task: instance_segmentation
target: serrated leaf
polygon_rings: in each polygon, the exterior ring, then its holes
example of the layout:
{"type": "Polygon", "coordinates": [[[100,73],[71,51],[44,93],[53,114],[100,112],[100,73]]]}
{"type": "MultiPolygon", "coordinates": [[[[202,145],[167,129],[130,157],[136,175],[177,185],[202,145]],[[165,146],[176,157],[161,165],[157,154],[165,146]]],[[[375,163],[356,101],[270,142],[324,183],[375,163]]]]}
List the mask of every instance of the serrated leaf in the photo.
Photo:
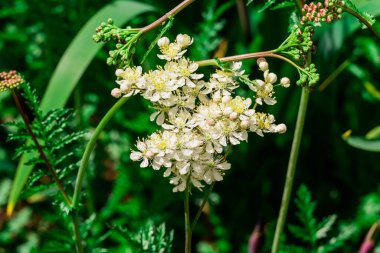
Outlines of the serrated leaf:
{"type": "MultiPolygon", "coordinates": [[[[54,72],[43,97],[41,105],[41,111],[47,111],[50,109],[63,107],[69,98],[72,91],[94,57],[102,45],[92,42],[92,37],[94,30],[102,21],[106,20],[110,17],[112,17],[116,25],[121,25],[138,15],[145,12],[155,10],[152,6],[141,3],[129,1],[115,1],[105,6],[96,13],[84,26],[79,32],[63,55],[54,72]]],[[[18,165],[7,207],[7,215],[11,214],[24,185],[32,170],[33,166],[24,165],[25,161],[30,160],[33,156],[30,154],[26,154],[21,157],[18,165]]]]}
{"type": "Polygon", "coordinates": [[[359,136],[350,136],[342,139],[347,142],[350,146],[366,151],[375,152],[380,152],[380,139],[366,139],[365,137],[359,136]]]}
{"type": "Polygon", "coordinates": [[[293,1],[286,1],[282,2],[278,4],[271,8],[269,9],[273,10],[276,10],[285,8],[290,7],[295,7],[295,2],[293,1]]]}
{"type": "Polygon", "coordinates": [[[327,237],[327,234],[331,229],[335,222],[337,218],[337,215],[331,215],[321,221],[318,225],[318,229],[316,233],[317,240],[318,239],[319,239],[327,237]]]}
{"type": "Polygon", "coordinates": [[[269,8],[276,3],[277,0],[268,0],[264,5],[263,7],[258,10],[259,13],[264,11],[269,8]]]}

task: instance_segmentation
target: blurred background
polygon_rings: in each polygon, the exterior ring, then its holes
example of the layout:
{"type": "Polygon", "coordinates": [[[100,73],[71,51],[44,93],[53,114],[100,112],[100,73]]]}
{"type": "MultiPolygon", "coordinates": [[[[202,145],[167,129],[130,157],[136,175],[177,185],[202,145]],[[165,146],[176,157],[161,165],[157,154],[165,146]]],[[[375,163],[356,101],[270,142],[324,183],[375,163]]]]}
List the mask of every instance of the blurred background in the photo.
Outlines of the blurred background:
{"type": "MultiPolygon", "coordinates": [[[[351,128],[353,135],[362,136],[380,124],[380,44],[367,29],[363,29],[354,18],[344,14],[342,19],[333,24],[316,27],[314,37],[316,49],[313,59],[320,73],[320,82],[311,93],[295,179],[295,190],[302,184],[307,185],[317,203],[316,216],[320,218],[337,213],[339,224],[355,224],[359,230],[345,247],[336,252],[355,252],[372,223],[380,217],[380,172],[379,153],[354,148],[342,139],[342,134],[351,128]],[[325,81],[333,73],[338,75],[330,81],[325,81]]],[[[287,89],[279,89],[276,94],[278,103],[267,110],[276,116],[276,121],[285,123],[289,130],[283,135],[267,135],[263,138],[251,133],[249,141],[233,148],[228,158],[232,165],[223,182],[217,183],[206,208],[207,214],[201,217],[194,235],[194,247],[200,252],[247,252],[247,242],[257,222],[265,224],[266,243],[270,243],[279,209],[297,113],[301,89],[295,85],[298,75],[293,67],[277,59],[268,59],[271,71],[291,79],[293,85],[287,89]]],[[[83,210],[83,219],[91,217],[96,220],[88,231],[94,238],[98,238],[113,225],[121,225],[131,230],[140,228],[148,219],[158,223],[166,222],[167,229],[175,230],[173,252],[181,252],[183,243],[183,213],[182,194],[172,193],[172,188],[162,174],[149,168],[141,169],[138,163],[130,162],[129,155],[137,138],[142,138],[156,130],[156,125],[148,120],[152,110],[147,102],[136,96],[118,111],[99,140],[87,174],[83,210]]],[[[81,28],[102,8],[113,1],[59,0],[18,0],[10,1],[0,0],[0,70],[18,70],[34,88],[41,99],[60,59],[81,28]]],[[[246,6],[247,2],[238,0],[224,1],[211,0],[195,2],[175,17],[174,26],[165,34],[173,40],[178,33],[185,33],[195,38],[187,56],[196,60],[274,49],[288,37],[290,8],[260,11],[267,2],[258,0],[246,6]]],[[[9,129],[0,125],[0,252],[41,252],[51,239],[50,231],[58,231],[63,226],[53,214],[48,194],[38,199],[23,195],[15,210],[14,219],[8,219],[5,214],[7,199],[18,162],[12,158],[16,144],[5,140],[9,129]]],[[[99,50],[81,77],[65,107],[76,109],[75,127],[90,132],[116,100],[108,94],[115,85],[115,67],[106,65],[107,52],[115,46],[111,42],[99,50]]],[[[124,26],[141,27],[151,23],[181,1],[138,1],[155,7],[154,11],[146,12],[131,19],[124,26]]],[[[9,92],[2,92],[0,96],[0,124],[14,120],[19,117],[9,92]]],[[[111,234],[102,246],[113,252],[126,252],[126,243],[116,234],[111,234]]],[[[357,7],[380,17],[380,2],[376,0],[356,0],[357,7]]],[[[141,57],[157,33],[149,32],[138,46],[135,58],[141,57]]],[[[254,60],[243,62],[243,67],[251,78],[261,77],[254,60]]],[[[154,56],[158,53],[156,47],[142,67],[149,69],[163,63],[154,56]]],[[[204,193],[193,190],[191,198],[191,209],[194,213],[204,193]]],[[[293,201],[288,216],[289,223],[296,223],[293,201]]],[[[241,87],[237,93],[250,95],[248,87],[241,87]]],[[[207,76],[213,68],[201,68],[207,76]]],[[[88,45],[95,43],[88,37],[88,45]]],[[[375,29],[380,30],[380,25],[375,23],[375,29]]]]}

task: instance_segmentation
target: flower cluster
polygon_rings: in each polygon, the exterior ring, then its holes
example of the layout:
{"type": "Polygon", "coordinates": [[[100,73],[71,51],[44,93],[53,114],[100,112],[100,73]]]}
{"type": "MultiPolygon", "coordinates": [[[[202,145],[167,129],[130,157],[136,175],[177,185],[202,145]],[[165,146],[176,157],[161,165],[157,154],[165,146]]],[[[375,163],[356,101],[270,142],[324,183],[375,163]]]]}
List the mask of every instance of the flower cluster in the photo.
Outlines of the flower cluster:
{"type": "MultiPolygon", "coordinates": [[[[265,103],[271,106],[276,102],[274,96],[274,86],[288,87],[290,83],[289,78],[282,78],[279,84],[275,85],[278,77],[273,73],[269,72],[268,64],[263,57],[258,60],[259,67],[264,73],[264,79],[252,81],[250,88],[256,93],[254,106],[251,99],[234,95],[234,91],[239,87],[238,79],[243,76],[240,62],[233,63],[231,68],[219,69],[214,72],[208,81],[203,79],[204,75],[197,73],[198,65],[184,57],[187,48],[194,41],[187,35],[179,34],[173,43],[166,36],[157,41],[161,52],[158,57],[167,61],[163,67],[159,67],[144,74],[140,66],[116,70],[118,88],[113,89],[111,93],[113,97],[128,96],[140,94],[146,99],[152,102],[156,110],[150,118],[163,128],[144,139],[137,141],[136,150],[132,150],[130,158],[134,161],[141,161],[140,167],[146,167],[150,166],[155,170],[165,167],[164,177],[170,177],[170,183],[174,185],[173,192],[184,191],[190,184],[201,190],[204,183],[208,184],[222,180],[225,173],[232,166],[225,160],[229,147],[248,140],[248,132],[254,132],[262,137],[266,133],[283,133],[287,130],[284,124],[275,124],[275,119],[273,115],[256,111],[256,106],[265,103]]],[[[243,77],[248,80],[248,75],[243,77]]]]}
{"type": "Polygon", "coordinates": [[[18,87],[20,84],[24,82],[24,81],[21,77],[15,70],[12,70],[8,72],[1,72],[0,75],[0,92],[18,87]]]}
{"type": "Polygon", "coordinates": [[[309,4],[305,4],[302,9],[302,13],[303,15],[301,19],[301,25],[305,24],[305,22],[325,22],[329,23],[333,21],[333,20],[337,20],[341,18],[342,8],[340,7],[344,6],[344,1],[334,0],[325,0],[323,5],[319,2],[315,4],[316,3],[312,2],[309,4]]]}

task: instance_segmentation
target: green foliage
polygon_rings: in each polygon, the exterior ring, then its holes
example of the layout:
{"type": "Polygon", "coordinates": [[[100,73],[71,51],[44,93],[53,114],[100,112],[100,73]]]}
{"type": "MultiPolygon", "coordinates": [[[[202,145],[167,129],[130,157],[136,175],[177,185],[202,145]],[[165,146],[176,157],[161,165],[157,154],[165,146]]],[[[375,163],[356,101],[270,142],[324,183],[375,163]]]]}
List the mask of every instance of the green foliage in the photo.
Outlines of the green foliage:
{"type": "Polygon", "coordinates": [[[147,222],[147,224],[143,227],[136,233],[132,233],[126,229],[118,227],[114,229],[122,235],[125,239],[134,244],[136,250],[138,250],[133,252],[148,253],[171,253],[172,244],[174,236],[174,230],[167,232],[166,228],[165,223],[163,223],[157,227],[151,222],[147,222]]]}
{"type": "MultiPolygon", "coordinates": [[[[77,167],[76,149],[78,148],[78,141],[83,137],[84,132],[72,132],[70,124],[73,118],[73,114],[72,110],[64,109],[57,109],[51,110],[46,113],[42,112],[39,107],[39,102],[36,94],[29,84],[24,84],[21,88],[21,95],[25,100],[29,112],[28,119],[28,123],[36,139],[41,147],[43,152],[60,180],[67,182],[77,167]]],[[[30,140],[30,135],[26,125],[22,122],[13,122],[6,125],[16,128],[15,131],[8,136],[8,141],[16,141],[20,143],[25,143],[25,145],[21,145],[16,149],[14,157],[19,157],[26,153],[30,153],[39,154],[26,162],[28,165],[45,164],[44,160],[40,155],[40,149],[36,146],[35,142],[30,140]]],[[[41,171],[41,168],[46,168],[46,165],[39,166],[39,170],[36,170],[31,178],[29,185],[31,187],[44,175],[50,175],[48,170],[41,171]]]]}
{"type": "Polygon", "coordinates": [[[227,10],[233,6],[234,2],[232,1],[228,1],[218,6],[216,0],[211,0],[205,9],[202,13],[203,20],[199,23],[198,28],[199,32],[193,37],[196,42],[193,46],[190,52],[192,59],[204,59],[208,58],[213,51],[217,48],[221,41],[219,34],[224,27],[226,22],[221,17],[227,10]]]}
{"type": "Polygon", "coordinates": [[[356,231],[355,227],[351,226],[345,226],[341,225],[338,230],[338,235],[332,237],[328,234],[333,230],[337,217],[335,214],[318,221],[314,214],[316,206],[316,202],[312,201],[312,197],[310,192],[305,185],[301,185],[297,192],[297,197],[295,201],[298,211],[296,215],[301,225],[288,225],[289,230],[294,237],[301,240],[303,242],[303,246],[289,245],[284,246],[281,252],[285,253],[286,252],[292,253],[297,252],[305,252],[311,249],[311,252],[324,253],[333,252],[337,249],[343,246],[346,241],[350,239],[356,231]],[[327,242],[325,238],[329,238],[327,242]]]}
{"type": "MultiPolygon", "coordinates": [[[[354,3],[350,0],[345,0],[345,6],[346,6],[350,8],[366,20],[370,25],[374,25],[376,21],[376,20],[373,15],[367,12],[360,11],[354,3]]],[[[361,27],[365,28],[366,26],[364,25],[361,27]]]]}

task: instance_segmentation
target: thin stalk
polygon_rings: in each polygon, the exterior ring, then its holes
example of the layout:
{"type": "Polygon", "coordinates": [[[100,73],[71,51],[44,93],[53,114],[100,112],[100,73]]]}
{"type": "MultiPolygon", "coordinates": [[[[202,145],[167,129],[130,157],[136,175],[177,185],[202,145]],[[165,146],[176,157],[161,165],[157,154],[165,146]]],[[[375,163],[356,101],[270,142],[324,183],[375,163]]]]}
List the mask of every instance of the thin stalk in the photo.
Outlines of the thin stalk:
{"type": "Polygon", "coordinates": [[[76,248],[77,253],[82,253],[84,252],[83,249],[82,241],[79,226],[79,218],[76,210],[74,210],[71,215],[72,219],[73,227],[74,236],[76,248]]]}
{"type": "Polygon", "coordinates": [[[302,0],[294,0],[295,3],[298,11],[300,13],[302,13],[302,9],[304,4],[304,1],[302,0]]]}
{"type": "Polygon", "coordinates": [[[65,190],[56,173],[44,152],[43,149],[40,144],[32,129],[31,128],[29,121],[27,118],[26,114],[22,106],[18,96],[14,90],[12,90],[12,95],[16,104],[17,109],[18,109],[26,127],[28,132],[32,139],[41,157],[44,161],[46,166],[50,172],[53,178],[66,202],[70,207],[72,203],[65,190]]]}
{"type": "Polygon", "coordinates": [[[190,4],[196,0],[185,0],[182,2],[170,11],[158,19],[154,22],[140,29],[143,33],[147,32],[155,28],[161,24],[162,23],[166,21],[169,17],[173,17],[174,16],[185,8],[190,4]]]}
{"type": "Polygon", "coordinates": [[[370,29],[377,38],[378,39],[380,40],[380,35],[368,21],[359,14],[352,9],[346,6],[345,6],[341,8],[343,8],[343,10],[352,15],[356,18],[368,28],[370,29]]]}
{"type": "MultiPolygon", "coordinates": [[[[251,53],[238,55],[231,56],[219,58],[218,61],[223,62],[239,61],[248,59],[264,57],[272,57],[274,50],[270,50],[272,51],[267,51],[251,53]]],[[[217,60],[215,59],[206,59],[208,60],[203,60],[195,62],[197,63],[199,67],[208,66],[217,66],[218,64],[217,60]]]]}
{"type": "Polygon", "coordinates": [[[73,197],[72,208],[75,209],[79,202],[80,193],[82,186],[85,172],[88,165],[89,159],[92,152],[95,146],[97,140],[102,131],[114,114],[125,102],[129,100],[130,97],[123,97],[116,102],[106,114],[102,119],[96,128],[90,140],[87,145],[81,161],[80,167],[78,171],[73,197]]]}
{"type": "Polygon", "coordinates": [[[192,232],[190,220],[189,200],[190,188],[190,184],[188,181],[187,186],[185,192],[184,207],[185,217],[185,253],[191,253],[191,244],[192,232]]]}
{"type": "MultiPolygon", "coordinates": [[[[195,217],[192,223],[191,227],[191,231],[193,231],[194,230],[199,218],[202,213],[204,207],[208,200],[211,193],[216,182],[217,181],[214,181],[209,188],[206,193],[199,208],[195,217]]],[[[229,145],[222,159],[225,161],[232,147],[232,145],[229,145]]]]}
{"type": "Polygon", "coordinates": [[[302,93],[298,113],[295,131],[291,149],[286,178],[284,190],[281,203],[281,206],[275,232],[271,253],[277,253],[278,251],[280,239],[285,223],[289,205],[290,201],[297,161],[303,129],[306,114],[309,95],[309,89],[307,86],[302,88],[302,93]]]}
{"type": "Polygon", "coordinates": [[[200,206],[194,219],[191,225],[191,231],[194,231],[196,225],[200,216],[202,213],[204,207],[207,202],[215,184],[215,180],[210,186],[205,194],[205,195],[200,206]]]}
{"type": "Polygon", "coordinates": [[[333,71],[321,84],[318,89],[319,91],[323,91],[340,73],[347,67],[351,64],[351,63],[350,59],[347,59],[333,71]]]}

